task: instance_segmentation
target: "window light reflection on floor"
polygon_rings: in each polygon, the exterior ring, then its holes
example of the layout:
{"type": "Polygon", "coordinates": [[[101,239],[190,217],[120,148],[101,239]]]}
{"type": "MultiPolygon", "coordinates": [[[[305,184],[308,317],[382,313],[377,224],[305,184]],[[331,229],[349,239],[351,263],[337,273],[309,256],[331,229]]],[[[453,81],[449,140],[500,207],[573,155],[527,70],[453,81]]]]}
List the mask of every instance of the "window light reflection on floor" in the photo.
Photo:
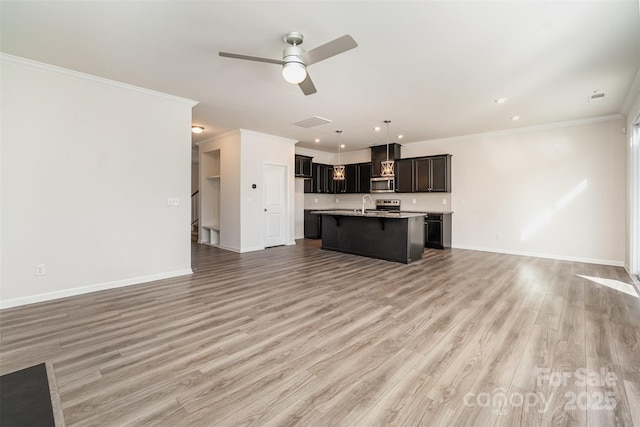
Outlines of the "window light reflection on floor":
{"type": "Polygon", "coordinates": [[[634,286],[630,283],[626,283],[619,280],[602,278],[590,276],[582,275],[576,275],[578,276],[604,286],[624,293],[635,297],[640,298],[634,286]]]}

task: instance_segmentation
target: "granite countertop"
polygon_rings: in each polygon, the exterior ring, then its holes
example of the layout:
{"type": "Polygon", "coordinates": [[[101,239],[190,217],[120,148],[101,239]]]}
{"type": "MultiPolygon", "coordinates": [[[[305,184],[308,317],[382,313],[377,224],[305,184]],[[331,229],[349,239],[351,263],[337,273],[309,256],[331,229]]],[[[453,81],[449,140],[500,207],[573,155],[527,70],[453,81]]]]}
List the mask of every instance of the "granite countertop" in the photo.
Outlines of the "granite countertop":
{"type": "Polygon", "coordinates": [[[342,216],[362,217],[373,218],[382,218],[403,219],[424,216],[424,213],[414,212],[400,212],[378,211],[366,211],[363,215],[359,209],[341,209],[337,210],[319,210],[310,212],[313,214],[325,215],[342,216]]]}
{"type": "Polygon", "coordinates": [[[403,210],[402,212],[411,213],[430,214],[453,214],[453,211],[440,211],[436,210],[422,211],[407,211],[403,210]]]}

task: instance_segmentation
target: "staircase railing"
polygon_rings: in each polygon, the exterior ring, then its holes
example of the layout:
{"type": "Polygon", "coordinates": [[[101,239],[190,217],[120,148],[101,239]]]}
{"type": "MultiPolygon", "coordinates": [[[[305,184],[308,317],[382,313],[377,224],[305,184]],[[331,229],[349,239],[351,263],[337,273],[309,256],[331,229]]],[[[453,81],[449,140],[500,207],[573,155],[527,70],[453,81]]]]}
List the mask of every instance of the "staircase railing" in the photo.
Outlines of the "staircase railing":
{"type": "Polygon", "coordinates": [[[199,190],[196,190],[191,196],[191,223],[192,227],[198,224],[199,220],[199,190]]]}

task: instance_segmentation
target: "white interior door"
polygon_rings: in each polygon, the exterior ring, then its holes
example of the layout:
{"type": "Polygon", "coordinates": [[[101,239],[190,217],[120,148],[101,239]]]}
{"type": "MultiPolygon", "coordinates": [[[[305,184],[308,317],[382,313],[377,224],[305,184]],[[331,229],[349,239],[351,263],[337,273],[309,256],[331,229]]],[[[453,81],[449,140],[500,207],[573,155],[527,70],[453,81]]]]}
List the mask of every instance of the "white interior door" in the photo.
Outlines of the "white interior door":
{"type": "Polygon", "coordinates": [[[265,247],[271,247],[285,244],[287,218],[286,201],[286,167],[277,165],[264,165],[263,176],[264,187],[265,241],[265,247]]]}

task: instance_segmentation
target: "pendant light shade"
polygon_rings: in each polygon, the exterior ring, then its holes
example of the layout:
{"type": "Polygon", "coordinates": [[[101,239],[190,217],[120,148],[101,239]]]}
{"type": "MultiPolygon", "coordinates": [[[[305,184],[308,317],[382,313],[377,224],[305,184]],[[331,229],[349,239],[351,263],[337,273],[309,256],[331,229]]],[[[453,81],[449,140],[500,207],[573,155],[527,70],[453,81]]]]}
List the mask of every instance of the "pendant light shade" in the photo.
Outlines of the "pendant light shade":
{"type": "Polygon", "coordinates": [[[387,131],[386,138],[387,136],[386,147],[386,161],[381,161],[381,176],[386,177],[394,177],[394,160],[389,160],[389,128],[390,120],[385,120],[384,122],[387,127],[387,131]]]}
{"type": "Polygon", "coordinates": [[[341,160],[340,156],[341,150],[340,140],[340,136],[342,132],[341,130],[337,130],[336,132],[338,135],[338,154],[339,156],[338,161],[338,165],[333,166],[333,179],[337,181],[340,181],[345,180],[345,166],[341,164],[341,160]]]}

